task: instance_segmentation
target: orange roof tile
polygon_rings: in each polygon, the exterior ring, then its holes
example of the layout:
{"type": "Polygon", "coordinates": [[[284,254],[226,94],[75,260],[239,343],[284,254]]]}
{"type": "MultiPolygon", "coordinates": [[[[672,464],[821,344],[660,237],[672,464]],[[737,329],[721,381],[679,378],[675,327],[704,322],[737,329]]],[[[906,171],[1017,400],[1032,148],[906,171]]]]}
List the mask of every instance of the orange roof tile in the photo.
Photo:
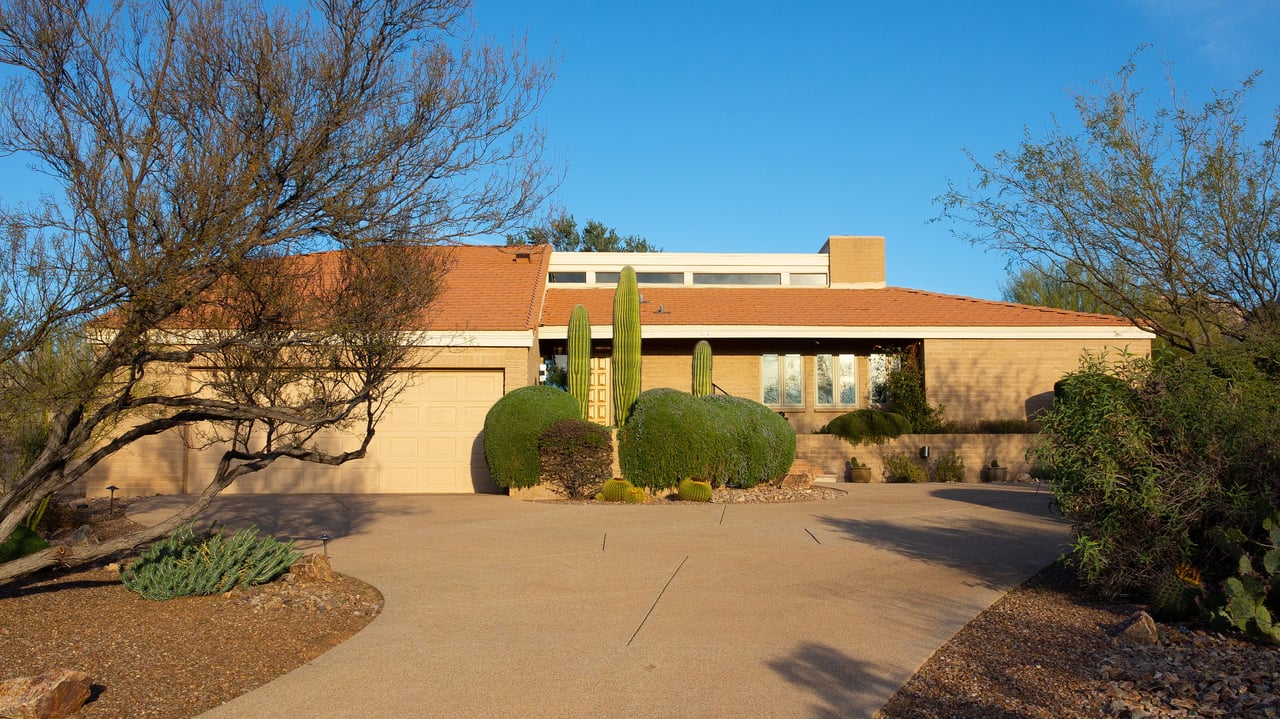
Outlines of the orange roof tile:
{"type": "MultiPolygon", "coordinates": [[[[894,287],[871,289],[681,287],[642,286],[641,316],[643,325],[703,325],[883,327],[1129,327],[1129,321],[1119,317],[1000,302],[894,287]]],[[[542,326],[565,327],[574,305],[585,304],[593,325],[610,324],[612,315],[613,288],[556,288],[549,289],[542,314],[542,326]]]]}
{"type": "Polygon", "coordinates": [[[430,330],[528,330],[536,327],[541,311],[550,253],[548,246],[503,247],[499,246],[458,246],[449,249],[455,262],[445,277],[445,286],[430,311],[430,330]]]}

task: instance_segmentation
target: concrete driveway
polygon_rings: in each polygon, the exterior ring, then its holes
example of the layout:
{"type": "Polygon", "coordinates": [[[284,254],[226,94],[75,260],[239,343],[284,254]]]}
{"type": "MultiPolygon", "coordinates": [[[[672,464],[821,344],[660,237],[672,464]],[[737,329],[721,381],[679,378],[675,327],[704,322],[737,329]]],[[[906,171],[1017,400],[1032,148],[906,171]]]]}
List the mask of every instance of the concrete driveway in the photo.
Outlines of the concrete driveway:
{"type": "MultiPolygon", "coordinates": [[[[327,531],[333,566],[382,590],[385,611],[355,637],[301,668],[202,716],[211,719],[385,717],[869,717],[951,636],[1004,592],[1055,559],[1068,541],[1068,527],[1051,512],[1047,495],[1029,488],[983,485],[870,485],[839,485],[849,493],[839,500],[798,504],[621,506],[537,504],[488,495],[238,495],[221,497],[208,515],[233,528],[251,522],[272,535],[296,537],[303,549],[319,549],[315,537],[327,531]]],[[[155,497],[133,515],[146,523],[169,513],[175,498],[155,497]]]]}

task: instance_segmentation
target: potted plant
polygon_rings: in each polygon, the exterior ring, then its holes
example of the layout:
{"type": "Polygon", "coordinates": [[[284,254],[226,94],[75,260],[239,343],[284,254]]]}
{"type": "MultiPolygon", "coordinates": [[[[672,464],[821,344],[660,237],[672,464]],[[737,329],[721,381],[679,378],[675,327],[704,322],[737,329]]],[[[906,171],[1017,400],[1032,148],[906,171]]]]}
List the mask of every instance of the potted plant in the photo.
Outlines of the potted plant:
{"type": "Polygon", "coordinates": [[[848,463],[848,481],[859,483],[869,483],[871,480],[871,468],[865,464],[860,464],[856,457],[851,457],[848,463]]]}
{"type": "Polygon", "coordinates": [[[983,482],[1003,482],[1007,481],[1007,475],[1008,471],[1006,467],[1000,466],[997,460],[993,459],[990,464],[983,467],[981,471],[981,478],[983,482]]]}

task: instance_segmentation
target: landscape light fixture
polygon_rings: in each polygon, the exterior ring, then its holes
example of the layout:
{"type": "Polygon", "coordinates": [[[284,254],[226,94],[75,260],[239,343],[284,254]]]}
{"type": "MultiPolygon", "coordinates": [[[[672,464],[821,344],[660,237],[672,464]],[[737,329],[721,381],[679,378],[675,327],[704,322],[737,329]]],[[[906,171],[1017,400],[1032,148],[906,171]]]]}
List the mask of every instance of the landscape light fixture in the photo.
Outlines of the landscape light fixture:
{"type": "Polygon", "coordinates": [[[922,446],[919,451],[919,457],[923,459],[928,459],[930,455],[930,448],[927,446],[922,446]]]}
{"type": "Polygon", "coordinates": [[[327,558],[329,557],[327,549],[327,544],[329,540],[333,539],[332,535],[326,533],[322,533],[318,538],[322,543],[324,556],[327,558]]]}
{"type": "Polygon", "coordinates": [[[109,514],[113,514],[114,504],[114,494],[119,488],[114,485],[110,485],[105,488],[110,492],[109,501],[109,514]]]}

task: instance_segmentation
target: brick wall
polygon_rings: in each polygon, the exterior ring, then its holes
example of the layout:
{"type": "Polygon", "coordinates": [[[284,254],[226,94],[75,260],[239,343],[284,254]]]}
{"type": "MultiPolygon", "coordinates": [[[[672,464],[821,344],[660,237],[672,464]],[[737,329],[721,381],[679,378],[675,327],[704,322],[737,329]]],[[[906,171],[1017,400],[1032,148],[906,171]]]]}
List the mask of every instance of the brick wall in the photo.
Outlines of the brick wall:
{"type": "Polygon", "coordinates": [[[978,482],[980,468],[995,459],[1008,470],[1009,479],[1015,479],[1030,472],[1030,466],[1026,459],[1026,453],[1035,435],[948,434],[944,435],[905,435],[880,445],[867,445],[853,446],[843,439],[829,435],[797,434],[797,457],[823,467],[823,473],[844,481],[848,459],[855,456],[860,463],[872,466],[872,482],[884,482],[884,458],[892,453],[906,452],[917,458],[921,447],[929,446],[931,461],[950,451],[956,452],[964,462],[967,482],[978,482]]]}
{"type": "Polygon", "coordinates": [[[1122,345],[1101,341],[1073,340],[973,340],[929,339],[924,341],[924,358],[927,393],[930,402],[944,404],[947,419],[963,421],[998,419],[1024,419],[1051,405],[1053,384],[1064,375],[1077,369],[1085,351],[1097,354],[1104,352],[1116,357],[1125,349],[1132,353],[1146,355],[1150,350],[1149,341],[1127,341],[1122,345]]]}

